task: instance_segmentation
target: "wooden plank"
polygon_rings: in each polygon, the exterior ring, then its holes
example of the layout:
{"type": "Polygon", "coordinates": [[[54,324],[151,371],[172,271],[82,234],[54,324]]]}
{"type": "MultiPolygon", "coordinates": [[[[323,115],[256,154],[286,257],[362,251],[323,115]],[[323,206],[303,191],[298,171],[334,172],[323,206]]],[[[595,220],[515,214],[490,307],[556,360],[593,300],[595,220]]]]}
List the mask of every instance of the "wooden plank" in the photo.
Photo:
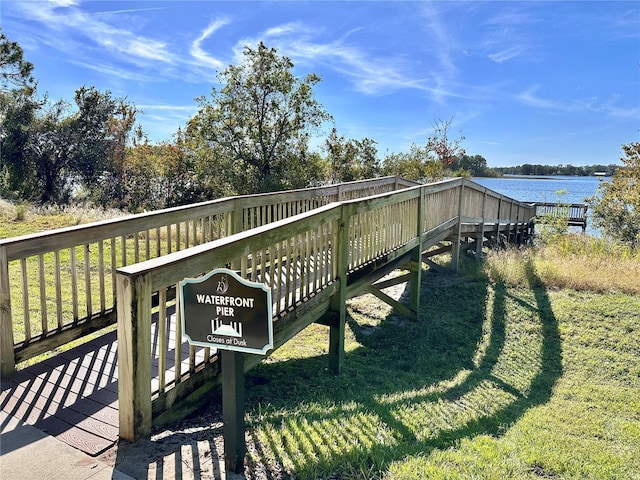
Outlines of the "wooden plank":
{"type": "Polygon", "coordinates": [[[26,342],[30,341],[31,337],[30,311],[29,304],[29,289],[26,258],[22,258],[20,261],[20,265],[22,282],[22,291],[23,313],[23,322],[25,333],[25,340],[26,342]]]}
{"type": "Polygon", "coordinates": [[[6,247],[0,246],[0,378],[3,378],[15,372],[14,341],[11,300],[9,286],[9,268],[6,247]]]}
{"type": "Polygon", "coordinates": [[[47,303],[46,287],[45,276],[45,264],[43,255],[39,253],[38,258],[38,269],[39,273],[40,293],[40,323],[41,333],[46,334],[49,330],[48,326],[47,303]]]}

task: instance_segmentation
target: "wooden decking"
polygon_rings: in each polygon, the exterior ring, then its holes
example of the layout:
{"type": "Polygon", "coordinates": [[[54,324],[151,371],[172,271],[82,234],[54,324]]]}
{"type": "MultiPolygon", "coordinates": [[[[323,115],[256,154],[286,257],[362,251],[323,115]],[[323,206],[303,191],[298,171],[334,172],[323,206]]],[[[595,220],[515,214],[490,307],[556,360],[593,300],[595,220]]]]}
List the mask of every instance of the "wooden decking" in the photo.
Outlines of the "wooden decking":
{"type": "Polygon", "coordinates": [[[549,216],[559,218],[566,218],[568,226],[575,226],[579,227],[586,232],[588,216],[588,205],[580,203],[569,204],[565,204],[554,202],[532,202],[535,207],[535,213],[537,218],[544,218],[545,216],[549,216]]]}
{"type": "MultiPolygon", "coordinates": [[[[117,346],[116,330],[106,334],[33,365],[20,370],[15,374],[1,380],[0,403],[1,410],[73,447],[93,456],[100,454],[117,442],[119,435],[117,346]]],[[[158,374],[158,346],[160,342],[157,325],[158,315],[154,314],[152,321],[152,350],[154,375],[158,374]]],[[[167,361],[166,381],[174,381],[176,352],[172,350],[167,361]]],[[[183,371],[188,370],[190,351],[188,342],[182,342],[180,356],[183,371]]],[[[175,335],[175,307],[167,309],[167,315],[170,319],[167,337],[173,342],[175,335]]],[[[202,360],[204,349],[198,348],[195,354],[202,360]]],[[[158,384],[157,375],[151,382],[158,384]]]]}
{"type": "Polygon", "coordinates": [[[8,378],[1,378],[0,406],[3,411],[55,437],[61,441],[89,454],[95,456],[107,449],[117,441],[119,420],[118,407],[117,348],[116,331],[21,370],[8,378]]]}

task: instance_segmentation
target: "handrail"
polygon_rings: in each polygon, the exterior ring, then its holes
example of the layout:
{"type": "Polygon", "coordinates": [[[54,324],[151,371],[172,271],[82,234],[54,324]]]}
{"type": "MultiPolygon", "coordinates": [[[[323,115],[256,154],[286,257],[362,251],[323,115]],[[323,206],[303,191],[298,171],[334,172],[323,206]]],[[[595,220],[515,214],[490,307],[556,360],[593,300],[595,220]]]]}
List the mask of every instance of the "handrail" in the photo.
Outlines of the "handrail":
{"type": "Polygon", "coordinates": [[[531,204],[535,207],[535,216],[539,219],[546,216],[550,216],[559,219],[565,218],[569,226],[577,226],[581,227],[583,231],[586,231],[588,216],[588,204],[580,203],[570,203],[566,204],[561,202],[535,202],[531,204]]]}
{"type": "MultiPolygon", "coordinates": [[[[465,179],[455,179],[434,184],[410,187],[398,192],[383,193],[360,199],[332,203],[298,215],[157,258],[119,268],[116,275],[118,306],[120,437],[132,440],[148,434],[154,417],[219,373],[214,365],[215,350],[191,346],[183,351],[182,334],[175,302],[167,300],[167,291],[182,279],[196,277],[215,268],[231,264],[238,265],[241,276],[266,284],[272,291],[275,348],[279,347],[309,324],[328,315],[332,317],[330,343],[333,361],[340,366],[344,331],[345,301],[348,296],[359,294],[365,286],[361,279],[370,280],[390,265],[412,258],[419,262],[424,250],[444,239],[453,239],[454,248],[462,235],[486,236],[512,233],[527,226],[533,216],[533,207],[496,193],[465,179]],[[157,320],[152,321],[152,299],[154,295],[161,299],[157,309],[157,320]],[[158,376],[152,377],[152,363],[158,367],[158,376]]],[[[412,310],[417,311],[418,300],[412,310]]]]}
{"type": "Polygon", "coordinates": [[[396,177],[385,177],[375,179],[281,192],[223,198],[205,202],[0,240],[0,373],[5,374],[13,373],[16,364],[107,326],[115,323],[115,273],[117,268],[164,255],[298,214],[338,200],[356,198],[410,186],[416,184],[396,177]]]}

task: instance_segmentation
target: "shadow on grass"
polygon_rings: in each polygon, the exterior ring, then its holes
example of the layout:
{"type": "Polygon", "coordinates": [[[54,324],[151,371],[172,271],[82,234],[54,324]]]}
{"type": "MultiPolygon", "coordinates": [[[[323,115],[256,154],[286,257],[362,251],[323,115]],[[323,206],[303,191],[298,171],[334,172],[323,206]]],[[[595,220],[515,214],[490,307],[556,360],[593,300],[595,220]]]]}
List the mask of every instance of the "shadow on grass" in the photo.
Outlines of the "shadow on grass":
{"type": "Polygon", "coordinates": [[[426,456],[433,450],[455,446],[460,440],[482,434],[499,436],[530,408],[548,402],[554,385],[562,373],[559,331],[547,293],[536,276],[532,264],[526,267],[530,288],[521,295],[511,293],[503,284],[490,285],[488,281],[455,282],[448,286],[428,276],[444,274],[427,272],[422,288],[422,309],[419,322],[399,322],[393,312],[373,330],[350,317],[348,323],[359,346],[347,353],[344,373],[338,377],[329,373],[325,356],[260,365],[247,376],[247,401],[251,440],[257,449],[255,463],[276,464],[276,472],[283,466],[297,478],[320,478],[346,472],[384,472],[392,462],[417,454],[426,456]],[[511,308],[521,309],[538,333],[535,341],[521,341],[512,332],[511,308]]]}

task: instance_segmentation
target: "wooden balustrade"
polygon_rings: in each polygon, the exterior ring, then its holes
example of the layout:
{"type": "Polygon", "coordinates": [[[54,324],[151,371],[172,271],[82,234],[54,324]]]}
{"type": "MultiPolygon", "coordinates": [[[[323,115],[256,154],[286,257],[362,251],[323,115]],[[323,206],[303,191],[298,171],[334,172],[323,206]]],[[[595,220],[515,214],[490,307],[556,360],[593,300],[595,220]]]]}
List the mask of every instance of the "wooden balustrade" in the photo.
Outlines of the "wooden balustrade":
{"type": "MultiPolygon", "coordinates": [[[[353,182],[315,188],[227,198],[19,237],[0,240],[0,373],[5,374],[13,373],[16,364],[115,323],[115,277],[117,268],[166,255],[299,214],[339,200],[364,197],[416,184],[394,177],[385,177],[372,180],[353,182]]],[[[172,290],[156,295],[156,303],[161,300],[172,301],[172,290]]]]}
{"type": "Polygon", "coordinates": [[[553,218],[566,219],[568,226],[580,226],[584,232],[587,227],[588,209],[588,205],[580,203],[565,204],[556,202],[536,202],[533,204],[535,207],[535,216],[539,219],[549,216],[553,218]]]}
{"type": "MultiPolygon", "coordinates": [[[[168,293],[180,280],[197,277],[219,267],[236,264],[242,277],[266,284],[271,290],[274,319],[274,348],[278,348],[312,322],[329,324],[329,366],[339,372],[344,361],[344,328],[347,298],[365,291],[390,268],[409,261],[420,263],[423,252],[444,239],[453,240],[453,256],[458,255],[461,236],[474,236],[481,245],[485,236],[516,233],[528,227],[533,214],[533,207],[512,200],[462,178],[358,199],[331,203],[206,243],[117,269],[116,280],[117,287],[120,436],[131,441],[148,434],[153,420],[184,398],[210,388],[219,374],[215,349],[190,346],[183,342],[178,308],[168,293]]],[[[418,284],[421,268],[413,267],[409,277],[413,285],[409,307],[397,305],[416,317],[419,306],[418,284]]],[[[264,357],[253,355],[244,362],[249,369],[264,357]]],[[[252,219],[274,218],[254,210],[252,219]]]]}

